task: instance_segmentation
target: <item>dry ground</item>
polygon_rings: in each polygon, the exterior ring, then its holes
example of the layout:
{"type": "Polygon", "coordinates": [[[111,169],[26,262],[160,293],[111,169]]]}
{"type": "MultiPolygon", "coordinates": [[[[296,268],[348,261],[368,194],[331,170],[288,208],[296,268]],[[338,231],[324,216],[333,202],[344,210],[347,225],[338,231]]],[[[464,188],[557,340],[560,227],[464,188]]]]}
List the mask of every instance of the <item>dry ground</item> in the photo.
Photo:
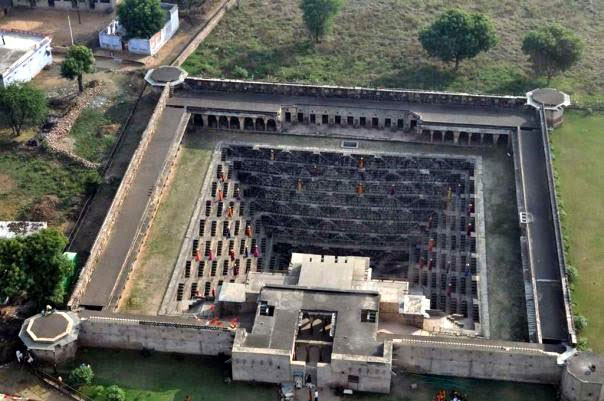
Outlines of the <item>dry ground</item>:
{"type": "Polygon", "coordinates": [[[80,23],[78,19],[78,13],[70,10],[62,10],[38,9],[32,10],[28,8],[13,8],[8,16],[0,20],[0,27],[4,29],[17,29],[38,32],[52,37],[52,45],[67,46],[71,45],[70,33],[69,31],[67,17],[69,15],[75,42],[86,43],[94,39],[98,44],[98,31],[108,24],[114,17],[114,13],[110,14],[99,12],[80,11],[80,23]]]}

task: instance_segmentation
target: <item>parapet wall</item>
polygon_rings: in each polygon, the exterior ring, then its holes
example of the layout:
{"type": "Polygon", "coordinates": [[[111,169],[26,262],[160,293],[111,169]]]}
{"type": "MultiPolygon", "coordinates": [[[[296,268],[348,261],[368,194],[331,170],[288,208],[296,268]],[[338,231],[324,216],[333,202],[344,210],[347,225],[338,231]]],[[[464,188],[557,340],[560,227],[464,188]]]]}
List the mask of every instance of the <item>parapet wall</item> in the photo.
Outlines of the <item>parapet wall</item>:
{"type": "Polygon", "coordinates": [[[396,345],[392,364],[413,373],[510,381],[555,384],[560,384],[563,367],[557,363],[558,354],[553,352],[546,352],[543,348],[523,343],[511,343],[481,342],[472,340],[442,339],[431,337],[424,339],[406,337],[395,341],[396,345]]]}
{"type": "Polygon", "coordinates": [[[147,320],[99,316],[91,316],[82,319],[78,340],[80,346],[89,347],[111,348],[140,350],[147,349],[160,352],[215,356],[223,353],[230,355],[234,337],[234,331],[226,329],[192,323],[178,323],[159,320],[154,320],[152,316],[147,320]]]}
{"type": "Polygon", "coordinates": [[[526,98],[514,96],[479,95],[460,93],[440,92],[366,88],[280,83],[222,79],[209,79],[190,77],[185,80],[185,88],[200,91],[221,91],[239,93],[248,93],[287,96],[302,96],[343,98],[373,100],[398,101],[412,103],[417,103],[485,107],[508,108],[523,108],[526,104],[526,98]]]}
{"type": "Polygon", "coordinates": [[[77,282],[68,304],[69,308],[74,309],[79,305],[79,301],[87,286],[99,258],[105,249],[108,241],[110,237],[114,222],[119,213],[123,201],[135,177],[148,145],[155,132],[158,123],[167,102],[169,95],[169,89],[167,86],[163,91],[159,99],[156,107],[143,133],[139,144],[130,162],[103,222],[96,239],[91,249],[90,254],[86,262],[81,271],[77,282]]]}

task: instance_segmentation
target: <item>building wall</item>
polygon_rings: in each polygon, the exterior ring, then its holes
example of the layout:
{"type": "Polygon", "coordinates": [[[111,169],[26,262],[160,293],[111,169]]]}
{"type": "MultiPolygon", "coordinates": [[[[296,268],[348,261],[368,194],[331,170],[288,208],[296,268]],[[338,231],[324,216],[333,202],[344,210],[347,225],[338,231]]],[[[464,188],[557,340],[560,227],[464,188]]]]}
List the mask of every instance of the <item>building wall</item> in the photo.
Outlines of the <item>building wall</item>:
{"type": "Polygon", "coordinates": [[[18,64],[11,66],[10,70],[2,74],[2,83],[5,87],[16,82],[27,82],[34,78],[42,69],[48,65],[52,64],[53,58],[52,59],[51,42],[49,38],[43,38],[40,42],[37,48],[25,58],[20,59],[18,64]]]}
{"type": "Polygon", "coordinates": [[[92,317],[82,320],[78,340],[80,346],[91,347],[127,349],[140,350],[144,348],[162,352],[214,356],[222,353],[230,354],[233,342],[234,332],[228,329],[182,324],[103,317],[92,317]]]}
{"type": "Polygon", "coordinates": [[[290,355],[285,352],[266,350],[258,350],[255,352],[250,352],[243,350],[237,351],[233,350],[232,357],[232,374],[234,380],[270,383],[279,383],[292,380],[292,375],[290,365],[290,355]]]}
{"type": "Polygon", "coordinates": [[[583,382],[565,370],[562,377],[561,387],[561,399],[564,401],[604,401],[604,386],[599,383],[593,383],[583,382]]]}
{"type": "Polygon", "coordinates": [[[475,95],[460,93],[456,93],[402,90],[378,89],[310,85],[298,84],[287,84],[221,79],[207,79],[190,77],[186,79],[186,83],[192,90],[208,90],[241,93],[254,93],[293,96],[315,96],[342,98],[391,101],[400,101],[414,103],[445,104],[485,107],[520,108],[524,108],[526,103],[526,97],[506,96],[475,95]]]}
{"type": "Polygon", "coordinates": [[[393,359],[395,365],[407,371],[416,373],[512,381],[557,384],[561,381],[562,367],[557,364],[558,354],[544,352],[536,348],[521,348],[525,345],[519,342],[517,347],[499,346],[494,344],[469,342],[465,343],[446,342],[436,339],[408,340],[399,342],[393,359]]]}
{"type": "Polygon", "coordinates": [[[116,0],[95,0],[92,2],[89,0],[81,1],[77,1],[77,7],[74,7],[74,3],[70,0],[54,0],[54,6],[49,5],[52,4],[47,0],[39,0],[36,2],[34,7],[31,7],[31,3],[30,0],[14,0],[14,4],[33,8],[57,9],[68,10],[77,10],[77,9],[89,11],[97,11],[101,12],[115,8],[116,0]]]}

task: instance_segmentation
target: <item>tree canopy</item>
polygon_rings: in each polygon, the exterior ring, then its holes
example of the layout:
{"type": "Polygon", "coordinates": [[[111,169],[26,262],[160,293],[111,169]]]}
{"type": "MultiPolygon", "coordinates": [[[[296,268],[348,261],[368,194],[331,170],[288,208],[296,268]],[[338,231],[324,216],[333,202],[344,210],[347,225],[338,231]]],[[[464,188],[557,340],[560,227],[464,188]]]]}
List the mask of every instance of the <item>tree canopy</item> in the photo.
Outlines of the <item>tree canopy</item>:
{"type": "Polygon", "coordinates": [[[420,32],[419,39],[423,47],[430,56],[438,58],[445,62],[455,62],[455,70],[462,60],[472,58],[481,52],[487,51],[496,45],[498,39],[492,22],[488,16],[478,13],[470,13],[457,9],[453,9],[445,12],[434,22],[420,32]]]}
{"type": "Polygon", "coordinates": [[[528,55],[536,74],[546,76],[549,82],[554,75],[569,69],[579,61],[582,55],[583,45],[580,38],[573,32],[557,24],[552,24],[539,29],[528,32],[523,41],[522,47],[522,51],[528,55]]]}
{"type": "Polygon", "coordinates": [[[78,388],[82,386],[91,384],[94,374],[92,369],[90,365],[82,364],[78,366],[71,370],[68,376],[67,381],[68,384],[73,387],[78,388]]]}
{"type": "Polygon", "coordinates": [[[159,31],[160,31],[164,24],[164,12],[160,6],[160,0],[124,0],[118,6],[117,14],[119,22],[124,28],[126,32],[125,39],[136,38],[149,38],[159,31]]]}
{"type": "Polygon", "coordinates": [[[44,92],[36,88],[30,84],[12,84],[7,87],[0,87],[0,115],[7,121],[11,128],[13,136],[19,136],[23,127],[27,125],[33,125],[39,123],[44,120],[48,113],[46,96],[44,92]]]}
{"type": "Polygon", "coordinates": [[[313,39],[318,43],[323,36],[328,32],[333,22],[333,19],[340,9],[343,3],[343,0],[301,0],[300,5],[303,12],[303,19],[313,39]]]}
{"type": "Polygon", "coordinates": [[[84,73],[93,73],[95,60],[92,50],[83,45],[74,45],[69,48],[66,58],[61,66],[61,76],[70,80],[77,78],[79,91],[83,92],[83,84],[82,79],[84,73]]]}
{"type": "Polygon", "coordinates": [[[63,287],[63,282],[72,272],[73,267],[70,261],[63,256],[63,250],[67,243],[65,236],[55,229],[46,229],[32,235],[10,239],[0,239],[0,293],[0,298],[13,297],[25,294],[39,305],[46,303],[59,304],[63,302],[65,294],[63,287]]]}

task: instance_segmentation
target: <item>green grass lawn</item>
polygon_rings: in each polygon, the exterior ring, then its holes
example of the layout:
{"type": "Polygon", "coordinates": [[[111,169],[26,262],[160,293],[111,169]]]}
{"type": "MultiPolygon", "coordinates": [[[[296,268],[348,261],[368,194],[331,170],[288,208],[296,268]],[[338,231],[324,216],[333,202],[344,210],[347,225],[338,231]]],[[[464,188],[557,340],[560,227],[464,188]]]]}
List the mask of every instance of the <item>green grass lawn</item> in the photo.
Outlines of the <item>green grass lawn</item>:
{"type": "Polygon", "coordinates": [[[28,219],[32,207],[44,197],[51,197],[56,204],[59,215],[53,225],[60,225],[63,221],[71,219],[69,215],[80,204],[82,197],[99,178],[96,171],[85,169],[75,165],[66,163],[46,154],[41,151],[20,149],[15,145],[5,143],[0,150],[0,220],[28,219]]]}
{"type": "Polygon", "coordinates": [[[129,313],[156,314],[168,283],[171,277],[173,267],[179,253],[182,239],[185,234],[194,205],[198,198],[199,193],[212,153],[202,135],[185,135],[174,174],[165,191],[166,196],[162,200],[152,226],[147,240],[124,296],[124,302],[120,306],[120,311],[129,313]]]}
{"type": "Polygon", "coordinates": [[[99,401],[104,401],[95,389],[97,385],[107,386],[116,384],[126,391],[126,401],[184,401],[187,395],[191,395],[194,401],[265,401],[276,400],[276,387],[241,383],[223,383],[227,373],[220,367],[224,364],[217,359],[191,356],[178,356],[156,353],[144,358],[140,352],[97,349],[84,349],[79,354],[78,363],[84,362],[91,364],[95,374],[93,385],[85,388],[83,392],[99,401]]]}
{"type": "Polygon", "coordinates": [[[111,122],[102,111],[94,108],[89,108],[82,111],[71,130],[70,136],[74,141],[74,150],[76,154],[84,158],[93,162],[100,162],[103,158],[110,150],[116,139],[116,135],[106,134],[102,132],[101,127],[110,124],[111,122]]]}
{"type": "Polygon", "coordinates": [[[544,81],[531,78],[525,56],[520,49],[522,39],[527,30],[546,22],[559,21],[579,34],[585,40],[585,53],[583,61],[571,71],[553,81],[551,85],[574,95],[574,100],[593,101],[604,101],[604,49],[599,45],[604,39],[604,25],[599,22],[604,9],[604,2],[574,2],[562,0],[544,0],[537,2],[510,0],[484,0],[473,2],[454,0],[446,2],[434,0],[347,0],[340,14],[336,17],[332,32],[318,46],[311,43],[303,23],[297,0],[260,0],[242,2],[240,9],[232,8],[213,32],[182,67],[194,75],[295,82],[331,83],[343,85],[389,87],[509,94],[522,94],[530,89],[545,85],[544,81]],[[458,73],[453,73],[450,68],[433,59],[428,58],[417,38],[419,30],[447,8],[455,6],[470,10],[484,12],[493,18],[500,40],[495,49],[463,63],[458,73]]]}
{"type": "Polygon", "coordinates": [[[578,269],[579,276],[573,291],[574,310],[588,318],[588,327],[582,334],[588,339],[590,348],[604,354],[604,314],[601,307],[604,303],[604,232],[604,114],[585,115],[577,112],[567,113],[563,126],[552,133],[552,140],[555,157],[554,163],[558,177],[559,190],[558,194],[562,201],[561,206],[562,221],[568,252],[568,262],[578,269]]]}

